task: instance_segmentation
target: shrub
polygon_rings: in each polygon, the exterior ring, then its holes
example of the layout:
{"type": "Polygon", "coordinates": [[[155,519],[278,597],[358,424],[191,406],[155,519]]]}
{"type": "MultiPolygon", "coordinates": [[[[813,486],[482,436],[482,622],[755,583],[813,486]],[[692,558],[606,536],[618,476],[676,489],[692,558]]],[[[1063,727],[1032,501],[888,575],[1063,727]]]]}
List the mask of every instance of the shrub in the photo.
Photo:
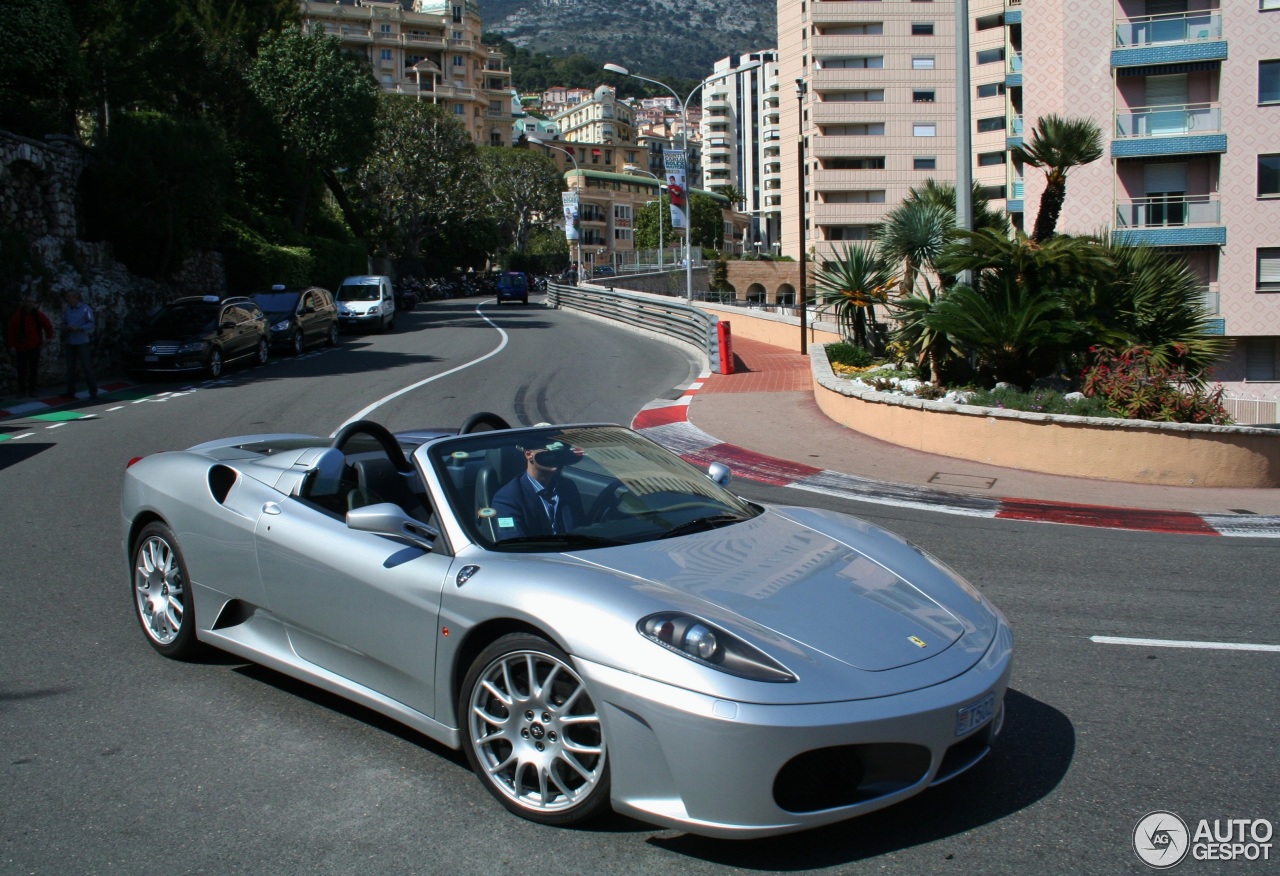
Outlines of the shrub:
{"type": "MultiPolygon", "coordinates": [[[[1132,347],[1120,352],[1103,349],[1092,349],[1096,361],[1084,372],[1082,390],[1086,396],[1101,400],[1108,409],[1123,417],[1164,422],[1230,424],[1231,420],[1221,402],[1224,389],[1220,385],[1210,390],[1194,381],[1180,364],[1157,365],[1153,359],[1151,351],[1143,347],[1132,347]]],[[[1178,352],[1175,347],[1175,364],[1178,352]]]]}
{"type": "Polygon", "coordinates": [[[1120,418],[1124,416],[1109,410],[1101,400],[1090,398],[1067,400],[1061,392],[1051,389],[1036,389],[1026,392],[1010,387],[969,390],[970,396],[967,404],[978,406],[1041,413],[1110,418],[1120,418]]]}
{"type": "Polygon", "coordinates": [[[864,348],[853,344],[841,342],[827,345],[826,350],[828,358],[831,363],[849,366],[857,368],[864,368],[873,364],[874,358],[870,352],[864,348]]]}

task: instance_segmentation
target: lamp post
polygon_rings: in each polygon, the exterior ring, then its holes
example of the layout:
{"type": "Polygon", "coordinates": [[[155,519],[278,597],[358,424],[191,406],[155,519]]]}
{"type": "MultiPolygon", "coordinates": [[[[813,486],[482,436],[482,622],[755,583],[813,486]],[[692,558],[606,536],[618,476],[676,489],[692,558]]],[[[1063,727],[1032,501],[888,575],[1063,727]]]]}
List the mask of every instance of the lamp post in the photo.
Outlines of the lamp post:
{"type": "Polygon", "coordinates": [[[798,196],[799,264],[798,310],[800,325],[800,355],[807,355],[807,337],[806,280],[806,256],[805,252],[806,236],[805,191],[805,149],[803,117],[803,109],[807,86],[803,78],[797,78],[795,82],[798,101],[798,116],[797,120],[798,132],[797,142],[798,152],[798,196]]]}
{"type": "Polygon", "coordinates": [[[659,181],[658,191],[659,195],[658,203],[659,245],[659,272],[664,271],[663,202],[662,199],[662,190],[667,187],[661,183],[661,178],[652,172],[641,170],[635,170],[634,173],[648,175],[659,181]]]}
{"type": "MultiPolygon", "coordinates": [[[[705,83],[700,81],[690,92],[683,102],[675,91],[662,82],[632,73],[626,68],[618,64],[608,63],[603,66],[605,71],[647,82],[659,86],[668,91],[680,105],[682,120],[682,152],[686,174],[689,172],[688,149],[689,130],[687,120],[687,103],[705,83]]],[[[686,218],[686,298],[691,301],[693,297],[692,280],[691,236],[692,228],[692,196],[687,193],[688,214],[686,218]]],[[[686,191],[688,188],[688,183],[686,178],[686,191]]]]}
{"type": "MultiPolygon", "coordinates": [[[[577,160],[572,151],[546,142],[534,136],[525,135],[527,142],[564,153],[570,158],[573,164],[578,185],[575,187],[581,190],[581,172],[577,160]]],[[[577,267],[575,273],[580,280],[582,271],[580,231],[574,242],[577,252],[577,256],[575,260],[577,267]]]]}

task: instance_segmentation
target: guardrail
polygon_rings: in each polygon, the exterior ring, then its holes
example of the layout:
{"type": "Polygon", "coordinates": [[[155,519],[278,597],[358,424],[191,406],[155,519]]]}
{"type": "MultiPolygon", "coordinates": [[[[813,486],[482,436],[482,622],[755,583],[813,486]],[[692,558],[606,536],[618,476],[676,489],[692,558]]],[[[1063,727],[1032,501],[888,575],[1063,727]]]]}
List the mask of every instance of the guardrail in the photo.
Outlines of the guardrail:
{"type": "Polygon", "coordinates": [[[630,328],[659,335],[694,350],[698,355],[706,357],[708,366],[718,372],[720,368],[719,344],[717,331],[718,317],[702,311],[679,299],[606,289],[589,285],[577,286],[550,283],[547,292],[547,301],[551,306],[573,309],[598,318],[620,323],[630,328]]]}

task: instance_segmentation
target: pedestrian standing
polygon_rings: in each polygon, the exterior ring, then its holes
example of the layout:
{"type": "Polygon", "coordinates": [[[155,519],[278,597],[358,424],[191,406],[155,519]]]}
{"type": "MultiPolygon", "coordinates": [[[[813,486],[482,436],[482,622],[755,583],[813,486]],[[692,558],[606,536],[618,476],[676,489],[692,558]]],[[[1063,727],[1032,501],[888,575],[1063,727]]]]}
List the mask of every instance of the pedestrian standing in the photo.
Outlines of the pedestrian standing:
{"type": "Polygon", "coordinates": [[[67,368],[67,383],[66,396],[74,397],[78,369],[83,369],[90,400],[96,398],[98,392],[92,369],[90,342],[95,325],[95,318],[92,308],[82,302],[78,291],[72,290],[65,294],[66,305],[62,320],[63,343],[66,352],[67,368]]]}
{"type": "Polygon", "coordinates": [[[29,294],[23,296],[18,308],[10,319],[7,329],[7,343],[17,371],[19,396],[35,396],[38,379],[38,367],[43,345],[48,340],[52,339],[54,332],[51,322],[37,306],[34,296],[29,294]]]}

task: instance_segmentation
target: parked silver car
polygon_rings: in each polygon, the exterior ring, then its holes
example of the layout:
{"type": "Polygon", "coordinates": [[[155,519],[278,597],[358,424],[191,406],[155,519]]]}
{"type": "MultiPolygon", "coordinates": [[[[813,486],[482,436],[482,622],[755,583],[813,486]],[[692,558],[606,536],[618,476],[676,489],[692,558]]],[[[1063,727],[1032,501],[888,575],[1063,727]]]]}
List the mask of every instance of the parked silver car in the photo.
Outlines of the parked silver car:
{"type": "Polygon", "coordinates": [[[491,415],[479,415],[460,429],[393,434],[364,420],[345,426],[332,441],[301,435],[263,435],[224,439],[144,458],[127,468],[122,495],[122,532],[136,617],[153,648],[180,659],[209,644],[351,699],[464,752],[484,785],[509,810],[540,823],[570,826],[611,808],[655,824],[722,838],[768,836],[839,821],[910,797],[971,767],[987,753],[1003,726],[1013,638],[1003,617],[977,590],[938,561],[893,534],[852,517],[808,508],[761,506],[728,491],[729,470],[716,464],[708,474],[628,429],[608,424],[512,428],[491,415]]]}

